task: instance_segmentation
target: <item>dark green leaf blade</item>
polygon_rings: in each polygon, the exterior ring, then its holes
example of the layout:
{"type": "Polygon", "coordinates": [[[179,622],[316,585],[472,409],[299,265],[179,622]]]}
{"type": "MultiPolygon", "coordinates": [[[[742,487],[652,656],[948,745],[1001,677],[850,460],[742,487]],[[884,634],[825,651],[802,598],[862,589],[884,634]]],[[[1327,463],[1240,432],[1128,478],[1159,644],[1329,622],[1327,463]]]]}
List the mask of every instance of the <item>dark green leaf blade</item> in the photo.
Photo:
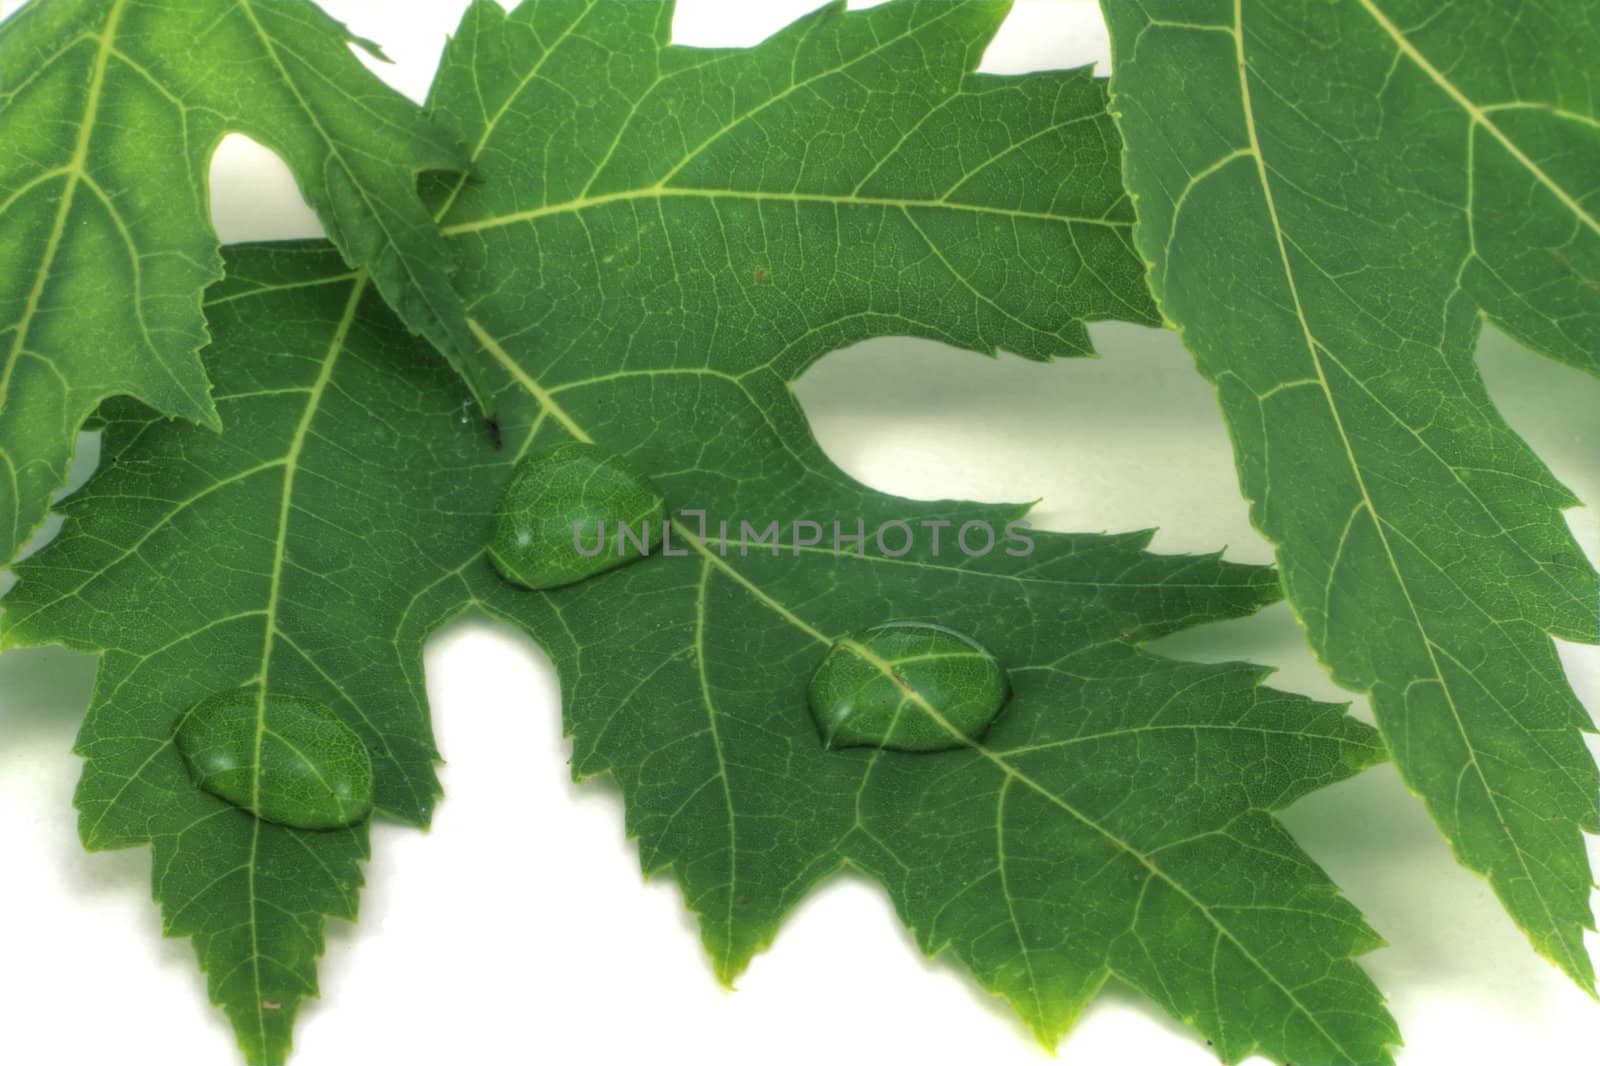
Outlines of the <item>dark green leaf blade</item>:
{"type": "Polygon", "coordinates": [[[1277,545],[1285,585],[1317,652],[1342,685],[1368,693],[1397,764],[1467,866],[1484,874],[1536,947],[1589,989],[1595,980],[1582,931],[1594,928],[1584,833],[1600,830],[1600,777],[1580,733],[1594,727],[1566,681],[1549,637],[1595,642],[1597,583],[1559,512],[1577,502],[1503,420],[1485,392],[1472,358],[1484,312],[1550,354],[1591,368],[1600,331],[1593,206],[1598,170],[1571,167],[1600,144],[1574,115],[1595,117],[1591,54],[1599,38],[1578,5],[1522,11],[1503,35],[1492,4],[1412,5],[1373,0],[1286,4],[1216,1],[1107,3],[1116,59],[1115,102],[1140,215],[1138,238],[1158,301],[1218,388],[1255,522],[1277,545]],[[1565,125],[1560,146],[1548,138],[1551,122],[1565,125]],[[1540,57],[1525,79],[1521,55],[1540,57]]]}
{"type": "MultiPolygon", "coordinates": [[[[1150,320],[1137,272],[1127,270],[1127,204],[1116,173],[1114,132],[1101,121],[1101,85],[1082,71],[1004,79],[970,73],[1005,6],[902,2],[851,15],[832,5],[743,53],[670,48],[661,8],[549,3],[474,7],[445,57],[429,107],[478,149],[480,179],[441,194],[444,232],[460,238],[472,328],[508,381],[497,405],[509,449],[519,421],[535,430],[521,445],[591,438],[651,471],[671,503],[750,522],[851,519],[1010,520],[1021,512],[885,501],[849,487],[810,441],[788,383],[825,351],[884,330],[1045,358],[1088,351],[1081,322],[1106,317],[1150,320]],[[608,95],[581,92],[596,68],[608,70],[608,95]]],[[[912,866],[866,821],[877,792],[867,755],[820,757],[809,722],[776,718],[772,708],[801,703],[808,674],[831,639],[905,613],[951,622],[1021,669],[1052,670],[1068,647],[1096,648],[1245,609],[1245,572],[1216,563],[1150,560],[1128,539],[1056,538],[1018,573],[1004,557],[943,566],[935,557],[888,562],[807,554],[808,566],[738,548],[738,563],[715,557],[721,532],[696,546],[700,558],[630,568],[569,596],[553,592],[546,608],[489,580],[478,599],[540,633],[563,669],[577,774],[612,773],[622,785],[647,870],[670,868],[685,889],[720,974],[736,975],[807,888],[845,861],[876,869],[892,887],[912,866]]],[[[1239,817],[1238,835],[1266,840],[1285,875],[1282,899],[1317,899],[1316,919],[1293,931],[1271,917],[1247,932],[1206,909],[1228,892],[1216,882],[1179,885],[1202,928],[1252,960],[1174,994],[1131,952],[1037,953],[1050,976],[1037,985],[1025,966],[998,966],[974,928],[942,930],[929,948],[947,945],[1052,1041],[1113,968],[1237,1057],[1256,1047],[1307,1061],[1385,1061],[1396,1034],[1374,990],[1348,959],[1376,941],[1264,817],[1265,805],[1239,817]],[[1280,934],[1321,941],[1284,973],[1280,934]],[[1305,1002],[1273,990],[1318,988],[1305,1002]],[[1251,988],[1217,991],[1247,971],[1251,988]]],[[[1053,833],[1085,835],[1148,873],[1160,840],[1125,839],[1089,815],[1053,833]]],[[[1307,737],[1324,759],[1312,778],[1329,781],[1376,756],[1352,735],[1307,737]]],[[[1042,910],[1018,934],[1024,963],[1056,915],[1042,910]]],[[[991,775],[1002,754],[982,748],[957,754],[991,775]]],[[[1013,722],[1063,710],[1016,699],[1013,722]]],[[[1164,961],[1183,955],[1185,923],[1151,925],[1178,931],[1164,961]]],[[[1174,700],[1200,720],[1217,705],[1174,700]]],[[[940,773],[941,763],[911,761],[907,773],[940,773]]],[[[1043,783],[1059,815],[1065,787],[1043,783]]],[[[990,914],[1009,901],[991,887],[990,914]]],[[[1254,683],[1233,688],[1248,706],[1254,683]]],[[[919,922],[908,889],[901,908],[919,922]]],[[[1215,821],[1199,837],[1227,836],[1215,821]]]]}
{"type": "Polygon", "coordinates": [[[206,341],[200,296],[221,269],[209,221],[207,166],[216,144],[227,131],[246,132],[282,155],[346,260],[371,271],[379,288],[412,326],[457,360],[469,341],[437,232],[415,192],[419,173],[463,166],[461,147],[350,55],[350,35],[307,0],[263,4],[256,0],[36,0],[0,25],[0,222],[8,236],[0,245],[0,566],[12,561],[44,516],[50,495],[62,484],[77,430],[104,397],[129,394],[168,415],[219,426],[197,351],[206,341]]]}
{"type": "MultiPolygon", "coordinates": [[[[789,383],[831,347],[890,330],[1045,357],[1087,352],[1082,322],[1114,314],[1149,321],[1101,85],[1082,72],[994,80],[969,73],[1004,6],[905,2],[850,15],[830,7],[748,54],[668,48],[664,6],[545,3],[505,12],[478,4],[448,53],[434,107],[477,149],[482,183],[441,188],[441,212],[468,267],[483,381],[491,382],[497,428],[461,421],[463,398],[324,252],[246,249],[211,308],[233,401],[259,418],[243,450],[272,450],[290,421],[308,427],[291,492],[267,479],[255,521],[229,522],[177,503],[262,459],[182,426],[132,425],[117,465],[86,489],[60,541],[29,563],[1,621],[9,640],[107,645],[160,594],[200,605],[183,628],[266,609],[259,512],[277,516],[284,559],[279,636],[311,654],[273,652],[267,665],[362,728],[417,756],[375,764],[380,808],[401,814],[430,753],[420,674],[420,644],[439,622],[474,604],[527,626],[561,669],[577,774],[617,777],[647,870],[673,870],[723,978],[736,976],[808,889],[846,863],[882,878],[929,951],[946,947],[1052,1040],[1113,972],[1198,1028],[1232,1059],[1255,1049],[1311,1061],[1383,1062],[1397,1036],[1379,995],[1352,959],[1377,939],[1271,819],[1269,811],[1380,756],[1374,733],[1331,708],[1264,690],[1253,668],[1173,664],[1128,643],[1253,610],[1279,595],[1269,570],[1144,553],[1148,535],[1040,535],[1032,556],[949,554],[960,523],[1018,521],[1025,508],[891,499],[848,481],[814,443],[789,383]],[[1016,694],[983,744],[935,756],[824,750],[806,706],[806,682],[833,637],[904,615],[944,620],[982,640],[1016,674],[1016,694]],[[676,549],[565,589],[526,593],[499,580],[483,555],[496,497],[527,447],[593,438],[649,474],[676,512],[703,506],[712,528],[675,527],[676,549]],[[926,543],[900,559],[810,549],[772,554],[738,523],[837,521],[949,522],[942,556],[926,543]],[[991,866],[973,891],[941,866],[970,868],[980,836],[941,841],[901,806],[906,789],[949,803],[952,772],[970,783],[972,811],[990,810],[984,855],[1007,855],[1004,879],[991,866]],[[789,167],[807,189],[739,169],[781,132],[796,161],[847,117],[873,134],[833,175],[789,167]],[[218,552],[230,565],[180,573],[187,596],[116,555],[161,540],[218,552]],[[719,159],[722,189],[672,185],[664,171],[614,172],[603,204],[584,193],[609,156],[693,174],[697,158],[719,159]],[[956,165],[895,155],[929,130],[943,130],[928,146],[962,144],[956,165]],[[1078,854],[1119,874],[1077,892],[1078,854]],[[1006,886],[1012,876],[1052,881],[1036,905],[1006,886]],[[1247,856],[1271,889],[1218,875],[1247,856]],[[1168,808],[1164,781],[1196,782],[1181,808],[1168,808]],[[128,467],[154,483],[127,493],[114,485],[128,467]],[[928,916],[941,893],[961,897],[943,923],[928,916]],[[601,114],[565,117],[573,99],[600,101],[601,114]],[[984,928],[992,915],[1015,909],[1010,935],[984,928]],[[224,596],[212,582],[257,571],[224,596]],[[557,184],[565,200],[527,194],[557,184]],[[663,164],[662,143],[687,149],[663,164]]],[[[239,686],[261,671],[263,634],[249,631],[198,678],[181,655],[140,689],[144,731],[160,738],[192,687],[239,686]]],[[[108,705],[95,705],[85,751],[127,778],[150,753],[94,748],[108,705]]],[[[253,987],[233,1005],[250,1025],[253,987]]]]}
{"type": "Polygon", "coordinates": [[[458,529],[430,529],[427,514],[471,512],[483,495],[471,476],[474,455],[490,471],[479,436],[460,430],[461,395],[451,373],[382,312],[356,313],[367,283],[350,274],[330,247],[280,247],[234,258],[230,278],[212,290],[207,312],[215,335],[209,367],[230,430],[220,436],[195,425],[166,422],[126,401],[107,412],[102,468],[85,492],[69,501],[64,536],[18,567],[21,582],[6,599],[0,629],[5,644],[55,642],[103,653],[95,698],[77,743],[87,762],[76,797],[83,840],[91,850],[153,844],[154,888],[171,935],[192,936],[214,1000],[226,1009],[251,1062],[282,1062],[299,1002],[315,992],[324,914],[354,919],[367,827],[315,832],[266,823],[198,788],[174,745],[174,727],[191,706],[213,694],[251,687],[319,698],[360,735],[372,757],[378,809],[406,823],[426,824],[439,791],[420,669],[421,643],[395,643],[397,620],[414,607],[414,575],[436,573],[436,560],[460,549],[458,529]],[[434,433],[415,436],[415,420],[428,413],[434,433]]]}
{"type": "Polygon", "coordinates": [[[847,863],[880,877],[928,951],[948,949],[1019,1010],[1042,1039],[1054,1041],[1111,974],[1142,990],[1236,1059],[1256,1048],[1312,1061],[1383,1062],[1397,1036],[1376,991],[1351,959],[1378,940],[1268,813],[1381,757],[1375,734],[1333,708],[1261,688],[1257,668],[1171,663],[1125,643],[1252,610],[1278,595],[1271,572],[1208,558],[1146,555],[1147,535],[1039,535],[1034,555],[947,559],[924,548],[900,559],[752,545],[736,528],[725,549],[680,525],[677,549],[566,589],[526,593],[498,578],[483,551],[496,495],[525,445],[591,432],[624,448],[673,499],[764,517],[1005,523],[1021,508],[892,500],[847,482],[810,439],[792,394],[763,406],[731,387],[715,395],[687,377],[665,390],[653,373],[621,374],[612,390],[541,401],[510,371],[497,398],[507,447],[459,416],[466,398],[329,252],[294,246],[241,250],[211,302],[218,400],[246,432],[217,435],[130,412],[109,420],[107,466],[70,504],[62,537],[26,563],[1,619],[6,641],[105,649],[96,698],[79,742],[88,762],[77,800],[91,848],[154,844],[156,889],[172,933],[191,936],[252,1061],[282,1062],[296,1005],[314,990],[323,915],[353,916],[365,829],[314,834],[256,821],[195,786],[170,741],[183,710],[211,692],[258,684],[327,701],[373,751],[380,809],[406,820],[425,820],[434,794],[421,643],[440,622],[473,605],[523,624],[550,650],[563,677],[577,775],[614,774],[647,871],[673,870],[700,922],[719,974],[731,981],[809,889],[847,863]],[[1013,695],[983,743],[940,755],[825,749],[805,705],[806,684],[833,636],[914,612],[981,636],[1011,672],[1013,695]],[[992,919],[1016,911],[1002,936],[992,919]]]}
{"type": "Polygon", "coordinates": [[[1132,211],[1119,181],[1116,134],[1105,112],[1104,85],[1082,70],[1006,78],[970,73],[1007,10],[1006,3],[895,3],[863,16],[829,5],[750,50],[669,47],[671,4],[526,3],[510,14],[491,1],[474,4],[443,58],[429,112],[475,149],[474,179],[441,191],[439,216],[459,251],[462,291],[483,323],[515,313],[518,337],[541,346],[541,377],[555,385],[582,371],[589,353],[633,339],[616,357],[630,367],[750,367],[750,351],[762,348],[775,369],[809,360],[866,336],[910,333],[989,353],[1002,349],[1037,359],[1090,353],[1085,323],[1109,318],[1155,324],[1131,240],[1132,211]],[[508,275],[539,285],[544,302],[531,306],[508,275]],[[634,289],[620,294],[610,277],[626,273],[634,289]],[[594,91],[595,71],[606,71],[606,91],[594,91]]]}

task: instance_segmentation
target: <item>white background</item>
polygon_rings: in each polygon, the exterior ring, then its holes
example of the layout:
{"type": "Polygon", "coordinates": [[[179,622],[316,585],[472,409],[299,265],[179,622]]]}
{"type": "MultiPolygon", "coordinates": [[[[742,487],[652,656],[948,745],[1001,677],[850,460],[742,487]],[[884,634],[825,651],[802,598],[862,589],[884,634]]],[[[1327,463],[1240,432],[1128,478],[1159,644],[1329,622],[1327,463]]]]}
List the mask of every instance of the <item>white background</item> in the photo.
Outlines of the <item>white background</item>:
{"type": "MultiPolygon", "coordinates": [[[[469,620],[444,631],[428,646],[427,669],[448,794],[429,833],[378,824],[359,926],[331,922],[320,1000],[306,1004],[298,1032],[296,1065],[681,1061],[713,1064],[903,1061],[1040,1065],[1049,1059],[1011,1016],[946,961],[923,959],[874,886],[846,878],[813,895],[731,993],[716,984],[676,890],[668,881],[643,884],[612,787],[570,783],[553,673],[543,653],[520,634],[469,620]]],[[[1157,551],[1205,551],[1226,544],[1230,559],[1266,563],[1271,551],[1248,524],[1216,404],[1173,334],[1115,325],[1092,330],[1104,358],[1041,366],[1006,357],[995,363],[927,343],[884,339],[828,357],[798,387],[824,448],[852,474],[879,489],[909,496],[1042,501],[1035,518],[1050,529],[1119,530],[1158,526],[1157,551]]],[[[68,751],[91,688],[93,660],[47,648],[0,658],[0,1062],[222,1064],[238,1061],[225,1019],[209,1005],[188,943],[161,939],[145,849],[89,856],[78,847],[70,798],[80,761],[68,751]]],[[[1285,816],[1294,833],[1391,943],[1365,960],[1408,1036],[1401,1066],[1593,1062],[1600,1043],[1600,1008],[1529,949],[1482,881],[1456,865],[1425,813],[1386,766],[1299,803],[1285,816]]],[[[1480,357],[1494,399],[1555,470],[1591,507],[1600,502],[1600,382],[1542,360],[1489,332],[1480,357]]],[[[1110,987],[1059,1049],[1072,1064],[1212,1064],[1204,1044],[1131,993],[1110,987]]],[[[275,157],[232,137],[213,168],[217,224],[224,240],[311,235],[319,231],[275,157]]],[[[381,41],[397,64],[375,70],[419,100],[466,0],[323,0],[358,33],[381,41]]],[[[1011,72],[1105,61],[1105,32],[1093,3],[1020,3],[988,54],[984,69],[1011,72]]],[[[1346,699],[1313,661],[1286,607],[1164,641],[1168,653],[1204,659],[1246,658],[1280,667],[1275,684],[1327,699],[1346,699]]],[[[687,44],[751,44],[812,5],[805,0],[682,0],[675,38],[687,44]]],[[[1563,661],[1591,711],[1600,704],[1600,654],[1564,646],[1563,661]]],[[[1570,521],[1591,553],[1600,537],[1594,510],[1574,511],[1570,521]]]]}

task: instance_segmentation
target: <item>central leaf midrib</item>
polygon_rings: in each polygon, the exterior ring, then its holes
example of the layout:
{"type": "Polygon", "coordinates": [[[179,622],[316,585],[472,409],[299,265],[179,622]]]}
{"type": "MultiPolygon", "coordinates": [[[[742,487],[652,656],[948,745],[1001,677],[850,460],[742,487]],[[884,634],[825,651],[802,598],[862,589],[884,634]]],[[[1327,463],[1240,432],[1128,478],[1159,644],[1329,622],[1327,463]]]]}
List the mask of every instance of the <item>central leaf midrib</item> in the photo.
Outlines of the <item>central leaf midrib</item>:
{"type": "MultiPolygon", "coordinates": [[[[272,652],[278,633],[277,619],[295,482],[304,445],[351,328],[368,281],[366,273],[354,280],[348,301],[328,347],[285,455],[283,482],[263,624],[264,636],[257,685],[256,719],[251,772],[251,810],[259,813],[263,744],[266,731],[265,710],[269,693],[272,652]]],[[[251,944],[250,955],[258,1035],[264,1049],[267,1045],[257,910],[256,869],[261,830],[259,814],[252,819],[252,836],[246,865],[247,919],[251,944]]]]}
{"type": "Polygon", "coordinates": [[[982,570],[887,555],[867,555],[855,552],[844,552],[813,545],[774,545],[767,541],[717,537],[713,538],[719,546],[741,549],[740,554],[744,557],[747,548],[770,549],[774,557],[785,551],[797,554],[827,555],[840,560],[880,565],[900,566],[955,574],[964,577],[978,577],[1065,588],[1112,589],[1169,589],[1192,590],[1240,589],[1244,586],[1230,586],[1220,582],[1130,582],[1042,577],[1032,574],[982,570]]]}
{"type": "MultiPolygon", "coordinates": [[[[605,204],[658,197],[735,198],[893,207],[929,207],[1129,229],[1132,222],[1114,222],[1108,219],[1003,209],[938,200],[920,200],[847,195],[766,193],[754,190],[693,188],[668,184],[710,145],[796,91],[819,80],[838,74],[959,10],[953,3],[932,19],[895,34],[837,67],[830,67],[795,82],[743,112],[682,155],[667,172],[650,185],[591,197],[589,193],[627,133],[632,114],[622,122],[605,156],[597,164],[579,195],[566,202],[440,227],[445,237],[484,230],[556,214],[573,213],[605,204]]],[[[492,117],[488,118],[469,156],[469,162],[476,163],[515,100],[535,78],[541,68],[592,9],[592,5],[571,21],[536,61],[492,117]]],[[[441,222],[467,182],[466,175],[459,179],[435,214],[435,222],[441,222]]],[[[659,78],[635,101],[635,109],[660,83],[659,78]]],[[[969,172],[952,188],[957,188],[972,177],[969,172]]],[[[890,157],[878,161],[878,169],[890,157]]]]}
{"type": "Polygon", "coordinates": [[[924,199],[799,192],[788,192],[665,185],[657,183],[593,196],[581,196],[557,203],[441,226],[441,232],[448,237],[494,229],[556,215],[572,214],[616,203],[677,198],[830,205],[836,207],[878,207],[909,211],[913,209],[933,209],[1058,223],[1088,225],[1125,230],[1131,229],[1132,223],[1101,217],[1056,214],[1051,212],[1004,208],[942,199],[924,199]]]}
{"type": "Polygon", "coordinates": [[[257,683],[258,692],[255,749],[252,771],[252,806],[258,806],[260,785],[260,762],[261,744],[266,730],[264,713],[266,697],[270,687],[270,673],[273,648],[279,634],[277,617],[280,601],[295,483],[305,442],[352,326],[368,281],[364,273],[352,285],[348,301],[325,353],[318,374],[308,394],[304,409],[289,441],[283,461],[283,474],[264,615],[264,637],[257,683]]]}

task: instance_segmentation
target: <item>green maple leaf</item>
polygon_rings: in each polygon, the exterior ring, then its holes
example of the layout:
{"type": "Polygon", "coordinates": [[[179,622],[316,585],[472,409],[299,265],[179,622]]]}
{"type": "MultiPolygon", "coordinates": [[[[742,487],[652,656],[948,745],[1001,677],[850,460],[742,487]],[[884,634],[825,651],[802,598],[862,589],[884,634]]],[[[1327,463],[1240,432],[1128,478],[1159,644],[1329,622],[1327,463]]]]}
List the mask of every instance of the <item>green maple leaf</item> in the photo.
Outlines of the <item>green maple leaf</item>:
{"type": "Polygon", "coordinates": [[[945,561],[923,549],[905,557],[728,551],[696,540],[690,557],[657,557],[555,593],[520,592],[497,578],[482,552],[494,497],[525,445],[578,432],[628,448],[674,498],[763,517],[1005,523],[1024,508],[896,501],[847,482],[807,436],[797,404],[707,393],[692,376],[665,393],[654,372],[620,372],[613,385],[559,408],[530,396],[520,368],[497,396],[507,448],[496,450],[480,422],[460,420],[467,397],[324,247],[290,246],[238,251],[210,304],[217,399],[237,430],[223,436],[128,409],[107,412],[105,467],[68,506],[63,536],[24,564],[2,620],[9,644],[58,643],[103,654],[94,701],[77,743],[87,763],[76,801],[90,849],[153,845],[154,887],[170,935],[193,937],[213,998],[227,1010],[250,1062],[282,1062],[299,1001],[315,993],[324,915],[354,918],[366,827],[315,833],[259,821],[196,786],[172,743],[184,711],[212,693],[256,686],[324,699],[363,737],[374,759],[378,807],[391,818],[424,824],[438,790],[420,665],[423,640],[440,623],[473,606],[520,623],[548,647],[562,674],[577,775],[615,775],[648,871],[672,870],[697,915],[718,974],[731,981],[809,889],[847,864],[881,879],[927,952],[950,951],[1052,1042],[1113,974],[1205,1034],[1230,1061],[1258,1049],[1302,1061],[1379,1063],[1396,1035],[1377,992],[1351,958],[1379,941],[1269,812],[1383,757],[1374,733],[1330,706],[1261,688],[1259,667],[1176,663],[1138,650],[1131,642],[1252,610],[1277,596],[1271,571],[1200,558],[1146,556],[1147,535],[1041,535],[1033,557],[945,561]],[[903,615],[930,617],[982,637],[1009,668],[1013,695],[983,743],[940,755],[825,750],[805,706],[806,683],[833,637],[903,615]]]}
{"type": "Polygon", "coordinates": [[[245,132],[281,154],[346,259],[371,271],[379,288],[408,321],[453,357],[467,345],[461,307],[442,266],[447,257],[415,188],[419,172],[462,167],[462,148],[361,66],[349,46],[376,47],[355,39],[307,0],[35,0],[0,25],[0,224],[8,238],[0,244],[0,567],[12,561],[45,515],[50,495],[62,485],[77,431],[103,398],[132,394],[164,414],[220,426],[197,352],[206,341],[200,296],[222,269],[209,219],[207,168],[216,143],[229,131],[245,132]]]}
{"type": "Polygon", "coordinates": [[[1053,1041],[1113,974],[1205,1034],[1230,1061],[1257,1049],[1302,1062],[1386,1062],[1397,1033],[1355,958],[1378,939],[1269,813],[1380,758],[1376,735],[1335,708],[1263,688],[1258,667],[1175,663],[1136,648],[1145,638],[1254,610],[1278,595],[1270,570],[1144,553],[1147,535],[1039,535],[1034,555],[941,556],[923,539],[905,556],[770,548],[674,526],[680,548],[551,593],[523,592],[498,579],[483,554],[495,498],[528,447],[573,439],[599,441],[645,470],[672,505],[751,523],[1010,522],[1026,508],[893,499],[850,482],[815,445],[789,384],[827,350],[879,332],[906,333],[1044,357],[1086,352],[1085,319],[1149,316],[1101,85],[1082,71],[997,79],[971,73],[1005,6],[936,2],[821,12],[748,52],[668,48],[669,7],[637,4],[476,5],[446,54],[432,106],[476,151],[479,182],[439,189],[441,214],[461,259],[496,428],[463,418],[464,393],[328,250],[310,244],[240,250],[210,301],[211,369],[232,430],[220,437],[123,409],[109,414],[105,468],[69,506],[62,538],[25,564],[1,622],[11,643],[55,641],[104,653],[96,696],[78,745],[88,761],[77,801],[90,847],[153,845],[156,891],[172,934],[190,936],[251,1060],[282,1061],[299,1001],[314,992],[323,914],[352,915],[365,830],[308,833],[260,822],[193,786],[170,739],[182,711],[210,693],[255,685],[325,699],[371,748],[380,811],[425,823],[436,793],[420,648],[437,624],[475,606],[526,626],[560,668],[576,774],[615,776],[647,871],[670,871],[683,887],[720,977],[736,976],[808,890],[846,864],[880,879],[927,952],[948,951],[1053,1041]],[[1013,695],[983,740],[940,754],[824,749],[806,707],[806,683],[834,637],[905,616],[937,619],[981,639],[1009,669],[1013,695]]]}
{"type": "Polygon", "coordinates": [[[1584,833],[1600,830],[1600,776],[1580,734],[1594,726],[1566,682],[1549,636],[1595,643],[1597,582],[1559,513],[1577,502],[1497,413],[1472,361],[1483,315],[1538,350],[1593,371],[1600,363],[1600,118],[1592,67],[1600,33],[1592,5],[1413,4],[1386,0],[1281,3],[1149,1],[1105,4],[1115,47],[1114,105],[1127,143],[1128,182],[1139,203],[1138,238],[1159,302],[1219,391],[1255,522],[1276,544],[1285,585],[1318,654],[1343,685],[1368,694],[1401,774],[1423,799],[1464,865],[1483,873],[1536,948],[1591,990],[1595,973],[1581,941],[1593,924],[1584,833]]]}

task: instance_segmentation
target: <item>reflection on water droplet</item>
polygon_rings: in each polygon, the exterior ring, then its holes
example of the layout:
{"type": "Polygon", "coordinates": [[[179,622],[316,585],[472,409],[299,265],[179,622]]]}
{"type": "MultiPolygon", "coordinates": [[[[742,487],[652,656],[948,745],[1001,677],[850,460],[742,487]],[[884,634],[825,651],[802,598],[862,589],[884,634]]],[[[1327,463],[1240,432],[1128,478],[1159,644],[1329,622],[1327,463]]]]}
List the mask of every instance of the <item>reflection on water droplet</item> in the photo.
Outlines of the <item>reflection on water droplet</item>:
{"type": "Polygon", "coordinates": [[[999,712],[1010,692],[1007,678],[997,659],[976,641],[947,627],[921,622],[889,622],[836,641],[811,680],[809,695],[811,710],[826,747],[875,747],[924,752],[957,748],[980,737],[999,712]]]}
{"type": "Polygon", "coordinates": [[[217,694],[196,705],[180,720],[174,740],[198,786],[266,820],[304,829],[328,829],[351,825],[368,817],[373,805],[373,777],[370,756],[360,738],[326,705],[312,698],[262,691],[253,687],[217,694]]]}
{"type": "Polygon", "coordinates": [[[489,554],[497,570],[509,581],[529,589],[545,589],[569,584],[639,559],[660,542],[667,517],[665,501],[647,478],[620,455],[592,443],[569,442],[532,451],[520,464],[498,503],[489,554]]]}

